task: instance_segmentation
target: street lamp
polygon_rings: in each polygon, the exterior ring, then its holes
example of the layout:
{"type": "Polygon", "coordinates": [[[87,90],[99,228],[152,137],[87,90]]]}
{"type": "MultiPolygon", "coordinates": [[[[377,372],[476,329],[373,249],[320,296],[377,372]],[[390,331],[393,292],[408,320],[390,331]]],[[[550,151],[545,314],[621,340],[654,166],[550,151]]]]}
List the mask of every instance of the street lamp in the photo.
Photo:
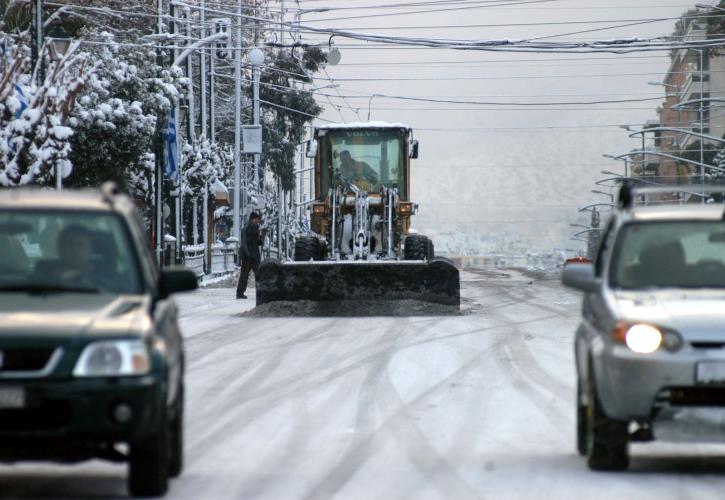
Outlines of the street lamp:
{"type": "Polygon", "coordinates": [[[71,38],[66,31],[61,25],[56,25],[50,32],[48,35],[48,39],[50,51],[51,59],[57,62],[63,59],[71,45],[71,38]]]}
{"type": "Polygon", "coordinates": [[[662,82],[648,81],[647,84],[652,86],[656,86],[671,87],[677,88],[678,86],[673,84],[669,84],[662,82]]]}
{"type": "MultiPolygon", "coordinates": [[[[623,160],[624,162],[624,177],[628,177],[628,158],[619,158],[609,154],[603,154],[602,156],[605,158],[615,160],[623,160]]],[[[615,175],[620,175],[618,174],[612,174],[615,175]]],[[[610,174],[605,174],[608,175],[610,174]]]]}
{"type": "Polygon", "coordinates": [[[617,207],[615,204],[611,203],[596,203],[588,205],[587,205],[578,209],[579,212],[590,211],[596,211],[596,207],[601,206],[606,206],[611,208],[615,208],[617,207]]]}
{"type": "Polygon", "coordinates": [[[594,189],[590,191],[595,194],[599,194],[607,196],[610,198],[611,203],[614,203],[614,195],[610,193],[609,193],[599,190],[594,189]]]}
{"type": "Polygon", "coordinates": [[[721,11],[725,11],[725,9],[718,6],[713,5],[709,5],[701,3],[697,3],[696,5],[695,3],[695,7],[701,9],[713,9],[721,11]]]}

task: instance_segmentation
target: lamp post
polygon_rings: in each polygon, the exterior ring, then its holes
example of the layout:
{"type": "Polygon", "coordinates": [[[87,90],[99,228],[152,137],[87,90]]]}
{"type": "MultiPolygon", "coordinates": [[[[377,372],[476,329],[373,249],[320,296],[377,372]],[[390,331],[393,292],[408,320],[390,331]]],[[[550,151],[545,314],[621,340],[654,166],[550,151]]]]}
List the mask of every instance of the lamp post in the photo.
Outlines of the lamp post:
{"type": "MultiPolygon", "coordinates": [[[[69,48],[71,43],[71,40],[67,32],[60,25],[56,25],[49,34],[48,39],[50,50],[50,55],[53,61],[58,62],[63,59],[69,48]]],[[[60,164],[57,164],[55,173],[56,179],[56,190],[62,190],[62,168],[60,164]]]]}
{"type": "MultiPolygon", "coordinates": [[[[644,132],[645,129],[643,129],[638,133],[642,133],[642,175],[646,175],[646,153],[645,155],[646,148],[644,132]]],[[[628,125],[622,125],[620,128],[633,133],[629,136],[632,137],[638,132],[633,129],[628,125]]]]}
{"type": "Polygon", "coordinates": [[[601,155],[605,158],[615,160],[620,160],[620,159],[624,161],[624,177],[628,177],[628,158],[618,158],[612,155],[606,154],[601,155]]]}

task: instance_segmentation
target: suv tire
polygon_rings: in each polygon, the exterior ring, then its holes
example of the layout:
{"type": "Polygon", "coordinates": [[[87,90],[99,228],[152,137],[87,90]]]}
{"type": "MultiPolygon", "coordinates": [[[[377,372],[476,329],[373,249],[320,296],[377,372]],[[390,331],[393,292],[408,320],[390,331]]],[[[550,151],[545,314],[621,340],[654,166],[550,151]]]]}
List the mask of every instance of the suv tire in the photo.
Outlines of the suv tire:
{"type": "Polygon", "coordinates": [[[577,450],[580,456],[587,456],[587,406],[582,403],[582,386],[581,381],[578,377],[577,385],[576,402],[576,416],[577,436],[576,434],[577,450]]]}
{"type": "Polygon", "coordinates": [[[405,238],[404,259],[407,260],[429,260],[433,258],[433,247],[432,243],[428,237],[423,235],[419,235],[409,235],[405,238]]]}
{"type": "Polygon", "coordinates": [[[612,471],[625,470],[629,464],[628,446],[629,442],[628,431],[628,422],[611,419],[605,414],[598,396],[593,372],[590,366],[588,389],[588,401],[586,426],[588,467],[593,470],[612,471]]]}
{"type": "Polygon", "coordinates": [[[169,424],[169,467],[168,474],[170,478],[175,478],[179,476],[183,470],[184,456],[184,387],[182,383],[179,390],[174,417],[169,424]]]}
{"type": "Polygon", "coordinates": [[[313,236],[303,236],[295,240],[294,256],[294,260],[298,262],[304,262],[312,260],[320,260],[321,248],[320,243],[318,238],[313,236]]]}
{"type": "Polygon", "coordinates": [[[158,432],[148,439],[130,446],[130,454],[128,468],[128,488],[132,497],[159,497],[164,495],[168,489],[169,471],[169,423],[166,418],[166,412],[164,407],[161,417],[158,432]]]}

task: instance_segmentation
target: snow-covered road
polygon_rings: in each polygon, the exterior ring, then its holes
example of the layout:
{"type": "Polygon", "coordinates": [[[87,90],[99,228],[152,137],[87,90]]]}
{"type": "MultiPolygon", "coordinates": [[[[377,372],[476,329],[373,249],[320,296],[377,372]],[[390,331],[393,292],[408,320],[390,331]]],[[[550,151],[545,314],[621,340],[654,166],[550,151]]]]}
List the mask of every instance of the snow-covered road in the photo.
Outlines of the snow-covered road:
{"type": "MultiPolygon", "coordinates": [[[[723,498],[725,486],[725,447],[654,445],[634,445],[631,471],[624,473],[592,473],[574,452],[574,372],[571,344],[579,307],[579,296],[562,288],[556,280],[530,276],[514,271],[464,272],[465,314],[459,316],[392,318],[241,318],[241,308],[251,308],[254,301],[233,301],[233,289],[207,289],[179,298],[188,359],[187,383],[186,468],[182,477],[172,482],[169,499],[386,499],[551,498],[592,499],[631,498],[644,499],[723,498]]],[[[94,463],[73,467],[27,465],[0,468],[0,496],[85,497],[115,497],[125,495],[124,467],[94,463]]]]}

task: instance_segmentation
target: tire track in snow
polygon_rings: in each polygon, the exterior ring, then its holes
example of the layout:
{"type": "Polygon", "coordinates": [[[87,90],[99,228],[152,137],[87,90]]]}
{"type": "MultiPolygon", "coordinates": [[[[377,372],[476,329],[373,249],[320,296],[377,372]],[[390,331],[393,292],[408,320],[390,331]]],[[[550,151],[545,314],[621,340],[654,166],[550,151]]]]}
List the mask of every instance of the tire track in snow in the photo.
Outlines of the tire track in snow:
{"type": "MultiPolygon", "coordinates": [[[[225,398],[216,393],[211,404],[205,405],[205,412],[201,415],[195,415],[197,422],[195,427],[204,427],[200,429],[189,428],[190,435],[195,437],[187,446],[187,450],[194,452],[201,444],[212,440],[221,433],[227,432],[227,428],[236,420],[236,412],[229,412],[231,408],[242,406],[237,398],[231,397],[225,398]],[[218,417],[209,425],[209,418],[202,418],[207,414],[218,417]]],[[[282,364],[289,351],[302,339],[310,333],[317,330],[318,326],[313,326],[296,335],[294,340],[282,344],[280,349],[274,351],[273,355],[267,356],[251,374],[242,370],[242,376],[239,376],[239,365],[228,362],[232,378],[236,375],[237,379],[225,388],[223,392],[232,392],[243,395],[270,379],[272,375],[282,364]]]]}
{"type": "MultiPolygon", "coordinates": [[[[386,388],[381,400],[381,395],[377,394],[377,407],[389,415],[377,426],[356,440],[356,445],[350,448],[338,463],[312,491],[324,491],[330,494],[340,490],[352,477],[350,473],[359,469],[360,465],[370,458],[382,447],[386,445],[386,438],[390,433],[394,437],[401,435],[406,436],[402,444],[408,444],[407,455],[413,464],[423,472],[430,471],[430,466],[433,462],[439,467],[444,478],[438,479],[446,485],[441,493],[444,498],[468,499],[480,497],[435,450],[433,446],[416,426],[415,422],[410,418],[409,409],[424,403],[427,399],[438,394],[442,390],[448,390],[451,383],[466,375],[480,366],[482,359],[491,351],[491,346],[486,346],[469,361],[452,373],[424,391],[408,403],[403,402],[388,377],[387,371],[381,383],[386,388]],[[426,460],[418,461],[415,456],[419,449],[410,450],[411,446],[423,446],[426,460]],[[408,434],[410,428],[415,428],[414,436],[408,434]],[[340,474],[346,479],[344,483],[337,478],[340,474]],[[396,409],[390,414],[390,406],[396,409]]],[[[318,498],[309,493],[306,498],[310,500],[318,498]]]]}
{"type": "Polygon", "coordinates": [[[357,408],[354,426],[355,434],[343,453],[343,457],[333,469],[335,474],[329,473],[308,492],[303,497],[308,500],[326,499],[334,497],[368,459],[372,454],[372,448],[373,442],[367,438],[375,429],[375,398],[380,381],[386,371],[390,360],[396,351],[397,337],[391,336],[384,346],[382,353],[369,367],[358,391],[356,404],[357,408]]]}

